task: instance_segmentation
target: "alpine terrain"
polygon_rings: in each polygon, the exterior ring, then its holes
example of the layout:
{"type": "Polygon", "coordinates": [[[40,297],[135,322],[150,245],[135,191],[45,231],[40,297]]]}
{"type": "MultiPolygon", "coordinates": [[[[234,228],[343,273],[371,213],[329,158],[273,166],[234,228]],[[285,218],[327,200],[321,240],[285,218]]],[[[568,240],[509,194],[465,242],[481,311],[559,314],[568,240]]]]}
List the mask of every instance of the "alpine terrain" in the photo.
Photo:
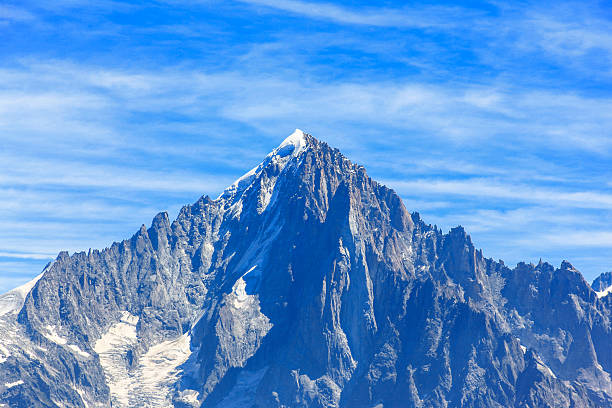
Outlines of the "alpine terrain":
{"type": "Polygon", "coordinates": [[[602,275],[593,289],[571,264],[519,264],[514,268],[484,257],[461,226],[445,233],[407,211],[397,193],[369,178],[363,167],[352,163],[338,151],[298,129],[256,167],[225,190],[216,200],[206,196],[183,208],[173,222],[166,213],[157,214],[150,227],[142,226],[132,237],[102,250],[58,255],[33,282],[0,296],[0,407],[214,407],[218,408],[321,407],[393,408],[406,407],[611,407],[612,399],[612,274],[602,275]]]}

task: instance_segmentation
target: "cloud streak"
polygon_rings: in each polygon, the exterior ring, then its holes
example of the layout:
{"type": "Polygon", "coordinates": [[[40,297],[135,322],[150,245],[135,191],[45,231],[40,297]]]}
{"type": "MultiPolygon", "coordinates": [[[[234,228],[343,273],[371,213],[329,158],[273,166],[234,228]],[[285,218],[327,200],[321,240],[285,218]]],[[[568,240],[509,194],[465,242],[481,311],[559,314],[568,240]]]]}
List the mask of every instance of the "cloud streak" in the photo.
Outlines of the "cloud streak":
{"type": "Polygon", "coordinates": [[[0,5],[0,22],[4,21],[15,22],[29,22],[34,20],[35,16],[27,10],[9,5],[0,5]]]}
{"type": "Polygon", "coordinates": [[[432,7],[431,9],[423,9],[419,10],[414,8],[394,9],[371,8],[359,10],[355,10],[329,3],[321,2],[309,2],[294,0],[238,0],[244,3],[270,8],[311,18],[324,20],[342,24],[351,24],[381,27],[418,28],[437,27],[450,27],[458,25],[448,17],[454,15],[454,19],[468,14],[465,9],[455,8],[432,7]]]}
{"type": "Polygon", "coordinates": [[[501,135],[549,145],[554,141],[558,149],[586,149],[596,152],[609,153],[612,143],[607,131],[612,125],[612,98],[595,98],[552,91],[514,88],[510,85],[473,86],[464,84],[445,86],[397,81],[384,81],[361,84],[351,81],[328,83],[313,81],[297,81],[289,74],[273,78],[237,71],[210,73],[195,70],[169,69],[163,73],[143,72],[99,71],[89,75],[91,67],[60,63],[59,67],[52,64],[27,66],[27,71],[0,71],[0,82],[8,89],[0,93],[0,127],[10,136],[24,130],[46,134],[62,131],[65,138],[77,138],[86,131],[89,139],[96,138],[108,143],[121,138],[112,124],[128,119],[126,112],[145,112],[149,114],[178,112],[191,120],[202,121],[212,114],[220,115],[228,119],[264,127],[302,117],[309,121],[355,121],[405,130],[427,131],[436,138],[480,141],[501,135]],[[23,91],[11,90],[16,81],[30,81],[41,85],[37,89],[23,91]],[[62,89],[52,94],[39,90],[46,88],[62,89]],[[259,95],[268,95],[263,102],[259,95]]]}
{"type": "Polygon", "coordinates": [[[521,201],[522,202],[544,204],[556,206],[596,209],[612,209],[612,194],[590,191],[563,191],[546,188],[537,188],[531,185],[521,185],[495,182],[486,179],[450,180],[435,180],[419,179],[421,180],[407,181],[389,180],[385,182],[403,194],[419,194],[424,193],[440,195],[470,197],[474,199],[484,198],[521,201]]]}

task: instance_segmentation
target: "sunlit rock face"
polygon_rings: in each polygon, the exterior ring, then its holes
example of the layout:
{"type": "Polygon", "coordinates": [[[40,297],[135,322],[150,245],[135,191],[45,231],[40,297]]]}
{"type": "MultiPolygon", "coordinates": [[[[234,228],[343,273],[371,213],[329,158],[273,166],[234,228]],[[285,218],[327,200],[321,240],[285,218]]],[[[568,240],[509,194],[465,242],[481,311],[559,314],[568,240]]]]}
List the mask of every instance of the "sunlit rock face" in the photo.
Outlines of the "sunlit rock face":
{"type": "Polygon", "coordinates": [[[397,194],[369,178],[364,168],[350,162],[340,152],[298,130],[254,168],[215,199],[205,197],[182,209],[174,222],[163,212],[129,239],[99,251],[59,255],[36,281],[0,297],[0,402],[11,407],[372,407],[612,407],[612,368],[611,297],[604,293],[612,284],[602,277],[595,291],[567,261],[560,266],[521,264],[513,269],[483,256],[460,226],[445,234],[407,211],[397,194]]]}

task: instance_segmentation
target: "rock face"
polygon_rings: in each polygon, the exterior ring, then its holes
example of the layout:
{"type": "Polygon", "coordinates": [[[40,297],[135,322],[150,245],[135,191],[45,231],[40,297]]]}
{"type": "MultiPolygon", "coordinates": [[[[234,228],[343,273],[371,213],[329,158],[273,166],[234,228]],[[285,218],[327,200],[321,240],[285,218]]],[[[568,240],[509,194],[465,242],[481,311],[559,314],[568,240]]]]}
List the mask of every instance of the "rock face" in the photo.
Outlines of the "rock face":
{"type": "Polygon", "coordinates": [[[567,261],[557,269],[547,263],[521,264],[513,269],[483,256],[460,226],[446,234],[407,211],[397,194],[369,178],[364,168],[350,162],[335,149],[297,130],[257,167],[238,180],[214,201],[206,196],[182,210],[172,223],[164,212],[129,239],[100,251],[60,255],[32,285],[0,296],[0,402],[12,407],[385,407],[612,407],[612,336],[610,296],[600,297],[567,261]]]}
{"type": "Polygon", "coordinates": [[[612,290],[612,272],[605,272],[598,277],[594,280],[591,286],[599,295],[601,297],[605,295],[612,290]]]}

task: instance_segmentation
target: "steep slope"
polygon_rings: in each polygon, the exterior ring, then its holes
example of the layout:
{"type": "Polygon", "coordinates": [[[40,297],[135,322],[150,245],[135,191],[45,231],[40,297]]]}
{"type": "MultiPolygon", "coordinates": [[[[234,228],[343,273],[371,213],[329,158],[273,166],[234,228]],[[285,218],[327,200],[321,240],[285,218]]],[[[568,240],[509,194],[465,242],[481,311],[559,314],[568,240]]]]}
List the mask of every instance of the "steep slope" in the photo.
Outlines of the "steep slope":
{"type": "Polygon", "coordinates": [[[609,295],[600,299],[578,272],[565,261],[558,270],[546,263],[509,268],[483,256],[460,226],[445,234],[407,211],[396,193],[370,179],[363,167],[351,163],[336,150],[298,130],[215,200],[205,197],[183,208],[173,223],[164,212],[155,217],[150,228],[142,227],[132,238],[100,251],[73,254],[61,253],[37,282],[18,296],[0,298],[10,311],[0,316],[2,330],[12,333],[0,340],[0,401],[16,407],[167,407],[318,407],[593,406],[612,406],[612,357],[609,295]]]}

